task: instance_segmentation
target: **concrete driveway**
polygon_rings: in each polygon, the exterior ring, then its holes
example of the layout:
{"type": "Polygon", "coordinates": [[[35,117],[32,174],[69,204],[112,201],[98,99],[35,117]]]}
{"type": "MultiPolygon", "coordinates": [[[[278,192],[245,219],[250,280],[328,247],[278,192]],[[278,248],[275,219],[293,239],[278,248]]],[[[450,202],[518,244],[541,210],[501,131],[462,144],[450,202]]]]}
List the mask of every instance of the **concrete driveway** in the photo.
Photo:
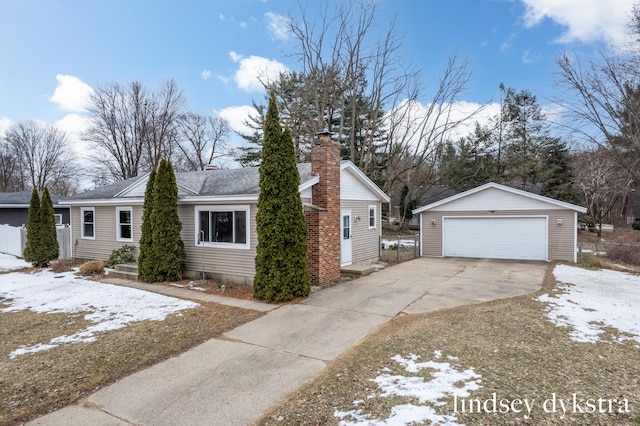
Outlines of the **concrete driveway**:
{"type": "MultiPolygon", "coordinates": [[[[454,258],[420,258],[376,272],[371,275],[316,292],[299,304],[277,306],[267,305],[261,307],[269,313],[262,317],[228,332],[220,339],[213,339],[181,355],[141,371],[97,392],[80,402],[33,421],[32,425],[65,425],[72,424],[95,425],[191,425],[214,424],[247,425],[322,370],[332,360],[399,313],[415,314],[531,293],[539,290],[548,267],[548,263],[454,258]]],[[[174,289],[175,297],[183,292],[193,299],[193,291],[174,289]]]]}

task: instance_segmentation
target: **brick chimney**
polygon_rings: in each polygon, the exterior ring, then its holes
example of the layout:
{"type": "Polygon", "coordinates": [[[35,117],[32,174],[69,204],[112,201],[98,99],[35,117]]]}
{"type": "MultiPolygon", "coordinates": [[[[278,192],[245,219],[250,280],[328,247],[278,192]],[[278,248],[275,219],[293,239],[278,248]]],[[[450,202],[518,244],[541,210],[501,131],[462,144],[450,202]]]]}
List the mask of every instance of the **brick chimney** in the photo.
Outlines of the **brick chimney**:
{"type": "Polygon", "coordinates": [[[340,276],[340,266],[341,262],[340,249],[341,238],[340,195],[340,147],[338,143],[331,140],[329,132],[321,132],[312,144],[311,158],[312,166],[312,174],[320,177],[319,183],[312,187],[312,203],[323,210],[307,211],[307,218],[309,229],[308,243],[309,247],[308,258],[309,271],[312,285],[319,285],[338,280],[340,276]]]}

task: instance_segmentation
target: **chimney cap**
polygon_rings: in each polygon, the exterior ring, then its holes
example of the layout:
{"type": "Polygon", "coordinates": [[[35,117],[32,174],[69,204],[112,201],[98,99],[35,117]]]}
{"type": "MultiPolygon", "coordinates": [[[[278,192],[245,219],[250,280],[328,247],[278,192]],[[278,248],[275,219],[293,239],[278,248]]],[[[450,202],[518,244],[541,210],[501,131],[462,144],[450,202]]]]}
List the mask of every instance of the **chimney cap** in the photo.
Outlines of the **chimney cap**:
{"type": "Polygon", "coordinates": [[[317,132],[317,137],[320,139],[330,139],[330,138],[332,134],[331,132],[327,130],[324,130],[320,132],[317,132]]]}

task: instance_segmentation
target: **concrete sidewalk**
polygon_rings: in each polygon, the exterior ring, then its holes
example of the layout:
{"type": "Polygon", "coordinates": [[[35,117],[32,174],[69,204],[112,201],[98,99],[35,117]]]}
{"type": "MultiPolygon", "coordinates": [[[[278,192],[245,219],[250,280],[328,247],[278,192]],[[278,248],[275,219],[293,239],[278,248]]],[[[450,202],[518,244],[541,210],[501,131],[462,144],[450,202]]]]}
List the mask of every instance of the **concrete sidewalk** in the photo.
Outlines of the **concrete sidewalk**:
{"type": "MultiPolygon", "coordinates": [[[[130,376],[89,396],[76,405],[69,406],[29,423],[33,425],[204,425],[247,425],[318,373],[332,360],[399,313],[414,314],[530,293],[539,290],[548,267],[547,263],[451,258],[420,258],[385,269],[364,277],[313,293],[301,303],[277,306],[253,302],[245,308],[268,311],[266,315],[232,330],[219,339],[213,339],[180,355],[130,376]]],[[[186,292],[193,297],[193,290],[168,289],[172,296],[185,297],[186,292]]],[[[222,297],[224,303],[239,303],[222,297]]]]}

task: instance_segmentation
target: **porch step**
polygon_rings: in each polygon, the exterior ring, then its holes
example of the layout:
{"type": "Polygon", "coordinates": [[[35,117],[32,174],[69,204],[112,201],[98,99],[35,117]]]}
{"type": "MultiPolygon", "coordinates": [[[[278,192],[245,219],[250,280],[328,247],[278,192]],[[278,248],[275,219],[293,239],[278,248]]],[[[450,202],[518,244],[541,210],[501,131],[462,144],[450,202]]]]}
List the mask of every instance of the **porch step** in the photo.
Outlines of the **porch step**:
{"type": "Polygon", "coordinates": [[[368,275],[380,269],[375,265],[367,264],[355,264],[347,266],[341,268],[341,272],[342,274],[354,277],[359,277],[368,275]]]}
{"type": "Polygon", "coordinates": [[[136,281],[138,280],[138,266],[134,262],[129,264],[121,264],[115,265],[113,270],[109,272],[109,276],[113,278],[118,278],[136,281]]]}

